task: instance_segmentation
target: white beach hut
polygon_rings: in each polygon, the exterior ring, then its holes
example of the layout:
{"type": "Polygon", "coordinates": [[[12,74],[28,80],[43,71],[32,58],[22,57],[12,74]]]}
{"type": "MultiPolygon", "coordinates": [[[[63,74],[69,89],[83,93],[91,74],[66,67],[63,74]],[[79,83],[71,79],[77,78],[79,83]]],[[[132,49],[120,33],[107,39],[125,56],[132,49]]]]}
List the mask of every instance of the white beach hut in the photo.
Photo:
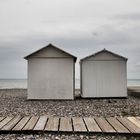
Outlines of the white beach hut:
{"type": "Polygon", "coordinates": [[[81,89],[82,97],[88,98],[92,98],[113,97],[127,97],[127,58],[123,57],[119,55],[105,49],[86,57],[80,60],[81,80],[81,89]]]}
{"type": "Polygon", "coordinates": [[[74,56],[56,47],[51,44],[49,44],[49,45],[25,57],[28,61],[28,94],[27,98],[30,99],[74,99],[75,83],[74,84],[75,74],[75,63],[77,58],[74,56]]]}

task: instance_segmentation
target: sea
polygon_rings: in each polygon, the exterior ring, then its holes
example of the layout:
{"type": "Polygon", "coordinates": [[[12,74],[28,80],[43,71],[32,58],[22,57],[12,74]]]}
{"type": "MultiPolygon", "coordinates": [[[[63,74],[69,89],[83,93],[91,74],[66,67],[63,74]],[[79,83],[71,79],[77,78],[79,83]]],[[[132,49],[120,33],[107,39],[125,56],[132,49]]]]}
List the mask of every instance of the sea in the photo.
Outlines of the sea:
{"type": "MultiPolygon", "coordinates": [[[[26,89],[27,87],[27,79],[0,79],[0,89],[26,89]]],[[[128,79],[127,82],[127,86],[140,86],[140,79],[128,79]]],[[[76,79],[75,82],[75,87],[76,89],[80,89],[80,79],[76,79]]]]}

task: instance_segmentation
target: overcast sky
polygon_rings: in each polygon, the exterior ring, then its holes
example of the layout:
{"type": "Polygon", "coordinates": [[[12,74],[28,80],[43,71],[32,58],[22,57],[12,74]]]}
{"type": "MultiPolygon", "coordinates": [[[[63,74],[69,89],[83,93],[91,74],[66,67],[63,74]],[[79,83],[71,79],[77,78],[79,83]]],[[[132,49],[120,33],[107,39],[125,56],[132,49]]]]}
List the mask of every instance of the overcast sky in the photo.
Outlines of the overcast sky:
{"type": "MultiPolygon", "coordinates": [[[[50,43],[51,43],[63,49],[80,58],[81,58],[100,50],[104,48],[124,56],[128,58],[128,78],[131,79],[140,78],[140,0],[0,0],[0,78],[27,78],[27,62],[23,58],[23,57],[36,50],[50,43]]],[[[79,78],[79,62],[76,65],[76,78],[79,78]]]]}

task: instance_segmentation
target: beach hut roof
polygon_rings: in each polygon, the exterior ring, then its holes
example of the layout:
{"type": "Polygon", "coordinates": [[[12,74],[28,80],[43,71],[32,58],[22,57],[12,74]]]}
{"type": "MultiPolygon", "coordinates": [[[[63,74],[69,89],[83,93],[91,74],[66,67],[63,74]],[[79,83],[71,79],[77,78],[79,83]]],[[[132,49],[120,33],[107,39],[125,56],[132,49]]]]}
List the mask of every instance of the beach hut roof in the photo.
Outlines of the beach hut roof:
{"type": "Polygon", "coordinates": [[[51,44],[49,44],[46,46],[28,55],[23,58],[26,59],[26,60],[33,56],[34,55],[39,53],[44,50],[49,48],[50,47],[54,48],[62,52],[71,57],[73,57],[75,62],[76,62],[77,59],[78,58],[73,55],[55,46],[50,43],[51,44]]]}
{"type": "Polygon", "coordinates": [[[95,53],[85,57],[80,60],[80,62],[81,62],[91,57],[93,57],[101,53],[106,52],[111,54],[122,59],[126,61],[129,59],[127,58],[112,52],[104,48],[104,49],[95,53]]]}

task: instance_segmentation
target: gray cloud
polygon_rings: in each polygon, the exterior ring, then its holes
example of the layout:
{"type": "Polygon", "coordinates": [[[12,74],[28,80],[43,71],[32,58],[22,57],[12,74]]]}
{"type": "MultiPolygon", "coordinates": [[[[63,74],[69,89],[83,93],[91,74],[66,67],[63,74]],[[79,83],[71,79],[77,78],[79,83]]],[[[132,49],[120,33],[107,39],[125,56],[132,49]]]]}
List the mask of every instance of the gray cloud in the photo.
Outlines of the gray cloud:
{"type": "Polygon", "coordinates": [[[135,64],[137,65],[136,66],[140,67],[140,62],[139,62],[135,64]]]}
{"type": "MultiPolygon", "coordinates": [[[[79,58],[81,58],[100,50],[106,48],[110,50],[125,56],[129,58],[128,65],[128,78],[140,78],[140,71],[139,67],[140,57],[140,38],[139,40],[140,32],[140,10],[139,6],[140,2],[139,0],[135,0],[135,2],[132,0],[119,0],[115,1],[109,0],[106,1],[102,0],[87,0],[85,3],[85,0],[63,0],[60,2],[56,2],[55,0],[49,1],[44,0],[40,1],[36,0],[24,0],[20,3],[19,0],[8,0],[4,1],[0,1],[0,15],[1,19],[0,28],[0,72],[0,78],[27,78],[27,71],[26,60],[23,59],[23,57],[36,50],[43,47],[49,43],[52,43],[57,46],[75,55],[79,58]]],[[[79,65],[77,62],[76,67],[76,77],[79,77],[79,65]]]]}
{"type": "MultiPolygon", "coordinates": [[[[12,77],[26,77],[26,61],[22,58],[26,55],[46,45],[51,42],[52,43],[73,54],[81,58],[85,56],[105,48],[125,56],[129,58],[128,64],[129,72],[128,70],[129,75],[134,75],[131,73],[138,73],[139,70],[135,64],[139,62],[140,56],[139,58],[140,50],[139,44],[140,42],[138,40],[134,43],[129,36],[129,31],[131,34],[133,29],[127,31],[121,31],[123,32],[123,36],[122,35],[122,34],[115,30],[110,27],[110,29],[104,27],[98,31],[96,36],[94,39],[94,35],[92,33],[88,33],[84,36],[76,36],[71,38],[69,37],[63,36],[59,37],[59,36],[50,37],[42,33],[35,34],[23,37],[17,39],[16,42],[0,42],[1,46],[0,47],[1,51],[0,52],[0,63],[3,68],[2,70],[1,68],[1,77],[7,76],[11,73],[12,77]],[[7,70],[8,70],[11,69],[10,73],[8,74],[7,70]],[[121,43],[119,39],[119,38],[123,38],[121,43]],[[17,69],[19,69],[20,73],[19,71],[17,75],[17,69]],[[123,37],[124,35],[125,37],[125,41],[123,37]]],[[[76,69],[76,77],[79,77],[79,65],[77,62],[76,69]]]]}
{"type": "Polygon", "coordinates": [[[117,15],[112,17],[116,19],[127,20],[133,20],[131,21],[135,20],[138,21],[136,20],[140,20],[140,11],[139,13],[135,13],[123,14],[117,15]]]}

